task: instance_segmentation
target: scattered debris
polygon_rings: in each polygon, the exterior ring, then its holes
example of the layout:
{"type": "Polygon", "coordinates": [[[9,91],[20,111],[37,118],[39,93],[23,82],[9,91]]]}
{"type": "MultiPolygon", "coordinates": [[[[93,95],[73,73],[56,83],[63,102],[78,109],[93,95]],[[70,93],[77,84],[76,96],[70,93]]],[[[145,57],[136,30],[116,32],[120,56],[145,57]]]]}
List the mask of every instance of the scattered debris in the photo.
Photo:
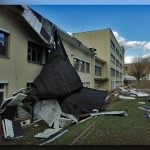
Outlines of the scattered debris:
{"type": "Polygon", "coordinates": [[[139,106],[138,108],[143,110],[146,111],[150,112],[150,106],[139,106]]]}
{"type": "Polygon", "coordinates": [[[4,137],[7,139],[12,139],[16,138],[23,137],[23,130],[19,121],[12,121],[7,119],[3,119],[5,120],[2,120],[4,135],[4,137]]]}
{"type": "Polygon", "coordinates": [[[28,125],[30,125],[31,121],[32,120],[29,119],[25,120],[21,122],[20,122],[22,127],[24,127],[28,125]]]}
{"type": "Polygon", "coordinates": [[[53,141],[61,136],[67,132],[68,132],[68,129],[64,130],[63,132],[63,130],[58,132],[53,135],[50,136],[46,142],[40,144],[40,145],[44,145],[52,141],[53,141]]]}
{"type": "Polygon", "coordinates": [[[127,96],[119,95],[120,100],[121,99],[132,100],[136,99],[135,98],[130,96],[127,96]]]}
{"type": "Polygon", "coordinates": [[[149,115],[148,113],[144,115],[144,118],[150,118],[150,113],[149,115]]]}
{"type": "Polygon", "coordinates": [[[145,104],[145,102],[138,102],[138,104],[145,104]]]}
{"type": "Polygon", "coordinates": [[[91,116],[95,116],[104,115],[115,115],[124,116],[128,116],[127,111],[106,111],[102,112],[96,113],[91,113],[91,116]]]}
{"type": "Polygon", "coordinates": [[[35,135],[34,137],[39,138],[48,138],[52,135],[58,132],[59,131],[61,130],[59,129],[55,129],[49,128],[47,129],[46,129],[42,132],[35,135]]]}

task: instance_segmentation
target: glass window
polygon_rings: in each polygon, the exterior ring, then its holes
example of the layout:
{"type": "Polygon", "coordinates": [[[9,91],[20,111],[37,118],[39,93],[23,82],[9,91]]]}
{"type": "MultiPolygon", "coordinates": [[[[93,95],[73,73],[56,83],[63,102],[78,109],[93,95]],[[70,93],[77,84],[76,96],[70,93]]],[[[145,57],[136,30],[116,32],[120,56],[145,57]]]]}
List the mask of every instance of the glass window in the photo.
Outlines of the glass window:
{"type": "Polygon", "coordinates": [[[0,104],[1,104],[4,98],[4,84],[0,84],[0,104]]]}
{"type": "Polygon", "coordinates": [[[115,49],[115,45],[111,39],[111,47],[114,51],[115,49]]]}
{"type": "Polygon", "coordinates": [[[81,72],[85,72],[85,62],[81,60],[80,63],[80,70],[81,72]]]}
{"type": "Polygon", "coordinates": [[[82,82],[84,88],[85,86],[86,88],[86,83],[84,82],[82,82]]]}
{"type": "Polygon", "coordinates": [[[0,56],[3,57],[7,57],[8,45],[8,34],[1,31],[0,32],[0,56]]]}
{"type": "Polygon", "coordinates": [[[112,61],[115,65],[115,58],[111,53],[111,63],[112,61]]]}
{"type": "Polygon", "coordinates": [[[75,58],[73,60],[73,64],[76,71],[79,71],[79,59],[75,58]]]}
{"type": "Polygon", "coordinates": [[[115,76],[115,71],[112,67],[111,70],[111,76],[115,77],[113,76],[115,76]]]}
{"type": "Polygon", "coordinates": [[[116,71],[116,77],[119,77],[119,73],[120,72],[116,71]]]}
{"type": "Polygon", "coordinates": [[[90,64],[86,62],[86,73],[90,73],[90,64]]]}
{"type": "Polygon", "coordinates": [[[89,88],[90,88],[90,82],[86,82],[86,87],[89,88]]]}
{"type": "Polygon", "coordinates": [[[34,63],[41,64],[42,62],[43,47],[35,43],[29,41],[28,44],[28,61],[34,63]]]}
{"type": "Polygon", "coordinates": [[[120,65],[118,60],[116,58],[116,66],[120,67],[118,66],[120,65]]]}
{"type": "Polygon", "coordinates": [[[101,76],[101,67],[97,66],[95,66],[95,76],[101,76]]]}
{"type": "Polygon", "coordinates": [[[95,84],[95,89],[99,90],[100,88],[101,90],[101,84],[95,84]]]}

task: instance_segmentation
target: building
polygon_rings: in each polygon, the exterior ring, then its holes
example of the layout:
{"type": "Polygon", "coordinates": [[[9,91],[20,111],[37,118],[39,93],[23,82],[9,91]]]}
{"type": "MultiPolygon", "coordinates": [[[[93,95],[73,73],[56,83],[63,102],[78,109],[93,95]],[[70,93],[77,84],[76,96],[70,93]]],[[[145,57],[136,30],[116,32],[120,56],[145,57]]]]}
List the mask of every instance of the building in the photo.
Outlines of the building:
{"type": "MultiPolygon", "coordinates": [[[[47,34],[51,27],[52,23],[42,16],[34,11],[25,6],[5,6],[1,5],[0,8],[0,104],[3,99],[10,97],[12,93],[19,89],[32,86],[33,81],[40,72],[42,68],[46,61],[47,56],[49,51],[48,44],[48,34],[47,34]]],[[[71,63],[73,64],[75,68],[78,72],[84,85],[84,86],[94,88],[94,80],[93,75],[94,77],[95,54],[92,50],[85,46],[78,40],[65,32],[59,28],[59,32],[71,63]]]]}
{"type": "Polygon", "coordinates": [[[94,80],[96,89],[98,87],[100,87],[101,89],[105,89],[110,90],[117,87],[122,85],[123,83],[122,77],[124,68],[124,53],[125,51],[123,47],[119,45],[119,44],[114,35],[111,29],[102,29],[104,30],[99,30],[83,32],[75,33],[73,34],[77,39],[81,41],[88,47],[94,47],[96,50],[97,56],[96,54],[95,61],[95,75],[94,80]]]}

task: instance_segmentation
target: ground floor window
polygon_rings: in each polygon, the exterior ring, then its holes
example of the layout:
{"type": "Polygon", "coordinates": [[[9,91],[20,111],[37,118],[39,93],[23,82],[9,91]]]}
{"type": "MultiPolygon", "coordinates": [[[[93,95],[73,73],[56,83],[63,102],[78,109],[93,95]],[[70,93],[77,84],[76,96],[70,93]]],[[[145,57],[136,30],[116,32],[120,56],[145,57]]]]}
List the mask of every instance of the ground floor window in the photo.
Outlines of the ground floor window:
{"type": "Polygon", "coordinates": [[[84,88],[85,87],[90,88],[90,82],[82,82],[84,88]]]}
{"type": "Polygon", "coordinates": [[[100,88],[101,90],[101,84],[96,83],[95,85],[95,89],[99,90],[100,88]]]}

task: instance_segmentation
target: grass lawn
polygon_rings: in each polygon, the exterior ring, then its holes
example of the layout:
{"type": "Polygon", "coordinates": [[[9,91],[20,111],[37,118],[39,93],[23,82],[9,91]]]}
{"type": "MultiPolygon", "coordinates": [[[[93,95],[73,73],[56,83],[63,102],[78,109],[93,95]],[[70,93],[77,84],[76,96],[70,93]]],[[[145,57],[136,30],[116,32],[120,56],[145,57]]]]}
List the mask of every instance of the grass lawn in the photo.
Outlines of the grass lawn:
{"type": "MultiPolygon", "coordinates": [[[[100,116],[96,118],[89,119],[89,120],[79,125],[73,125],[66,134],[61,137],[53,142],[49,143],[50,144],[57,144],[55,145],[64,144],[69,144],[86,129],[88,125],[90,125],[95,119],[99,119],[98,120],[95,126],[80,139],[76,144],[79,145],[149,145],[150,143],[150,119],[146,118],[144,118],[145,111],[138,109],[140,108],[137,107],[141,105],[137,102],[142,100],[140,99],[136,99],[138,100],[122,100],[109,105],[107,108],[111,110],[126,110],[128,111],[128,115],[127,117],[121,116],[100,116]]],[[[147,102],[146,105],[150,105],[147,102]]]]}
{"type": "MultiPolygon", "coordinates": [[[[146,118],[144,118],[145,111],[139,109],[140,104],[137,102],[142,100],[140,99],[136,99],[138,100],[121,100],[108,105],[106,109],[113,110],[126,110],[128,111],[128,115],[127,117],[123,116],[100,116],[91,118],[84,122],[77,125],[78,124],[71,125],[68,129],[70,130],[63,135],[59,138],[52,142],[48,143],[50,145],[68,145],[70,144],[81,134],[94,122],[96,121],[96,124],[77,141],[76,145],[132,145],[130,144],[137,145],[149,145],[150,143],[150,119],[146,118]]],[[[42,132],[45,128],[49,128],[46,124],[40,123],[39,124],[36,128],[34,125],[24,129],[25,133],[23,138],[12,140],[7,140],[2,137],[0,137],[0,145],[4,144],[7,145],[11,144],[16,145],[25,145],[36,145],[44,142],[45,140],[34,138],[34,135],[38,133],[38,132],[42,132]]],[[[150,105],[147,101],[146,105],[150,105]]]]}

